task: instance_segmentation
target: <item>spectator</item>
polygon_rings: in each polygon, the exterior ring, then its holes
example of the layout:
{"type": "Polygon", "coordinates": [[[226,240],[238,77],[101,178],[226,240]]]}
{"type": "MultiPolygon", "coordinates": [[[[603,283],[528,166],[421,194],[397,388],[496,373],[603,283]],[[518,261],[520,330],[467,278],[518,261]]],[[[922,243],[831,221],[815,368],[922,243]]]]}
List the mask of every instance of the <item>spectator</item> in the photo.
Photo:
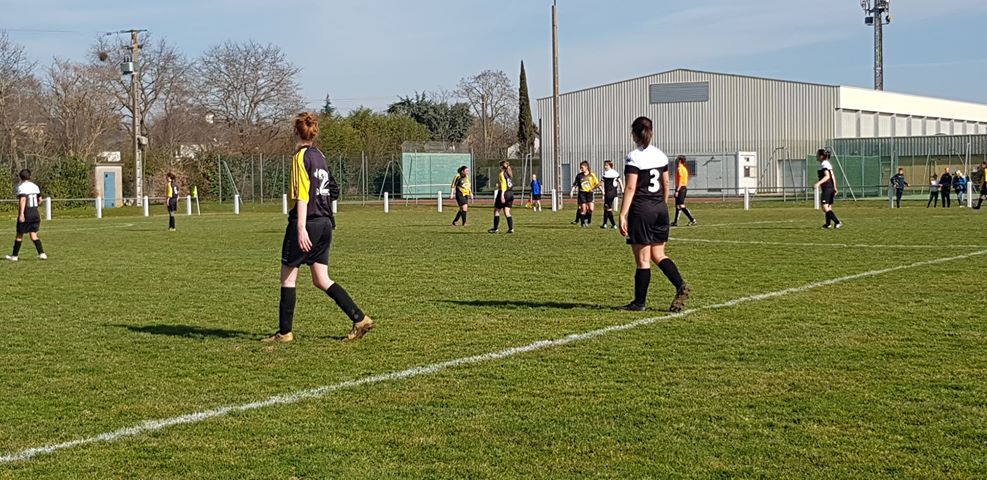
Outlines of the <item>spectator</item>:
{"type": "Polygon", "coordinates": [[[957,195],[957,198],[960,208],[964,208],[964,201],[967,189],[968,179],[964,175],[958,168],[953,178],[953,186],[955,191],[957,195]]]}
{"type": "Polygon", "coordinates": [[[952,177],[947,166],[939,180],[941,201],[944,208],[951,208],[951,203],[952,177]]]}
{"type": "Polygon", "coordinates": [[[901,201],[905,188],[909,185],[904,176],[903,169],[899,167],[897,174],[891,178],[891,184],[895,191],[896,208],[901,208],[901,201]]]}
{"type": "Polygon", "coordinates": [[[938,204],[939,194],[939,184],[936,176],[931,174],[930,179],[930,197],[927,203],[927,207],[937,208],[938,204]]]}

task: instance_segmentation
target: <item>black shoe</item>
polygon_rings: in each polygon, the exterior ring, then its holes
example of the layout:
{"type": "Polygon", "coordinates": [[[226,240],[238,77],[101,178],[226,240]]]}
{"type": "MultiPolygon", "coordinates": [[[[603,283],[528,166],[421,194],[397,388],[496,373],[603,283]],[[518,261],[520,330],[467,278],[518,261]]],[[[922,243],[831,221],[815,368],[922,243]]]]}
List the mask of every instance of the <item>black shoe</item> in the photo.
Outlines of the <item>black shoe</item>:
{"type": "Polygon", "coordinates": [[[507,231],[508,234],[512,234],[515,233],[514,229],[512,228],[507,231]]]}
{"type": "Polygon", "coordinates": [[[488,230],[488,233],[495,234],[500,232],[498,231],[500,230],[491,228],[491,229],[488,230]]]}
{"type": "Polygon", "coordinates": [[[572,225],[577,225],[575,224],[581,223],[579,221],[575,220],[569,223],[572,225]]]}
{"type": "Polygon", "coordinates": [[[678,227],[677,222],[672,222],[674,223],[670,223],[670,227],[678,227]]]}
{"type": "Polygon", "coordinates": [[[827,223],[822,226],[823,229],[827,229],[827,230],[831,228],[831,225],[827,223]]]}
{"type": "Polygon", "coordinates": [[[617,308],[617,310],[628,311],[633,311],[637,312],[646,310],[646,307],[644,305],[640,305],[632,302],[628,304],[617,308]]]}
{"type": "Polygon", "coordinates": [[[695,220],[693,220],[689,222],[688,226],[693,226],[697,225],[697,221],[695,220]]]}

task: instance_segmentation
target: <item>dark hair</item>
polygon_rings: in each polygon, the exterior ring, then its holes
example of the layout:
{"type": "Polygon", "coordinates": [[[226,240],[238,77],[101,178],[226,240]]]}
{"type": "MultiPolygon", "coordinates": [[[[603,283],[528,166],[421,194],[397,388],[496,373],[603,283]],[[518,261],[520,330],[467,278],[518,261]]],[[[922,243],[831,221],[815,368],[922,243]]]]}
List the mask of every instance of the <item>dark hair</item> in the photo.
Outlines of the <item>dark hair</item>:
{"type": "Polygon", "coordinates": [[[28,169],[24,169],[19,172],[19,178],[23,181],[27,181],[31,179],[31,171],[28,169]]]}
{"type": "Polygon", "coordinates": [[[176,180],[176,176],[174,172],[168,172],[166,175],[166,177],[172,180],[176,180]]]}
{"type": "Polygon", "coordinates": [[[302,140],[306,142],[311,141],[319,134],[319,127],[318,118],[313,114],[309,112],[304,112],[297,115],[294,121],[295,134],[302,140]]]}
{"type": "Polygon", "coordinates": [[[608,166],[612,168],[614,167],[614,165],[613,161],[609,160],[605,160],[607,161],[604,161],[604,167],[608,166]]]}
{"type": "Polygon", "coordinates": [[[581,167],[585,165],[588,171],[590,168],[589,162],[584,160],[585,161],[581,161],[579,165],[581,167]]]}
{"type": "Polygon", "coordinates": [[[648,117],[642,116],[634,120],[631,127],[633,136],[635,141],[639,147],[643,147],[650,146],[653,134],[653,123],[648,117]]]}
{"type": "Polygon", "coordinates": [[[462,166],[457,169],[457,173],[461,176],[468,167],[464,165],[465,166],[462,166]]]}
{"type": "Polygon", "coordinates": [[[677,156],[676,161],[679,163],[685,163],[687,160],[686,156],[682,155],[678,155],[680,156],[677,156]]]}
{"type": "Polygon", "coordinates": [[[818,157],[822,157],[825,159],[829,159],[830,157],[830,153],[828,150],[824,149],[819,149],[817,152],[817,159],[818,157]]]}

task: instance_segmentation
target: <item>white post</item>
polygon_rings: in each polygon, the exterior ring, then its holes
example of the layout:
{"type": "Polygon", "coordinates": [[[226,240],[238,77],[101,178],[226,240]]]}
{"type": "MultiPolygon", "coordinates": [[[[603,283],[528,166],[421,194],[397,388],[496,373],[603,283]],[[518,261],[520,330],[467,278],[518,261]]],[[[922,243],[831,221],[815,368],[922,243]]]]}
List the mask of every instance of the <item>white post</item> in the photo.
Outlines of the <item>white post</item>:
{"type": "Polygon", "coordinates": [[[283,214],[286,215],[288,214],[288,196],[287,194],[283,194],[282,199],[282,206],[283,214]]]}
{"type": "Polygon", "coordinates": [[[52,200],[50,196],[46,198],[45,202],[46,220],[50,221],[52,218],[52,200]]]}
{"type": "Polygon", "coordinates": [[[555,189],[551,189],[552,203],[552,211],[554,212],[558,211],[558,197],[555,189]]]}
{"type": "Polygon", "coordinates": [[[241,195],[237,194],[234,197],[234,214],[239,215],[240,213],[240,196],[241,195]]]}
{"type": "Polygon", "coordinates": [[[187,215],[190,216],[193,214],[192,207],[192,199],[191,195],[187,195],[187,215]]]}
{"type": "Polygon", "coordinates": [[[384,213],[389,213],[389,192],[384,192],[384,213]]]}
{"type": "Polygon", "coordinates": [[[332,210],[333,214],[339,213],[338,212],[338,201],[336,200],[332,200],[332,210]]]}
{"type": "Polygon", "coordinates": [[[438,213],[442,213],[443,209],[443,195],[442,191],[438,191],[440,192],[437,192],[437,209],[438,213]]]}
{"type": "Polygon", "coordinates": [[[102,218],[103,202],[101,197],[97,196],[95,205],[96,207],[96,216],[97,220],[102,218]]]}
{"type": "Polygon", "coordinates": [[[616,212],[619,217],[621,197],[615,197],[613,203],[613,211],[616,212]]]}
{"type": "Polygon", "coordinates": [[[143,213],[145,217],[149,217],[149,204],[148,197],[144,195],[143,200],[143,213]]]}
{"type": "Polygon", "coordinates": [[[973,208],[973,182],[970,180],[968,180],[967,185],[967,208],[973,208]]]}
{"type": "Polygon", "coordinates": [[[821,209],[821,192],[819,188],[817,187],[818,188],[814,188],[814,209],[819,210],[821,209]]]}
{"type": "Polygon", "coordinates": [[[893,184],[890,184],[888,190],[889,209],[894,209],[895,207],[894,201],[895,195],[895,189],[893,184]]]}
{"type": "Polygon", "coordinates": [[[751,205],[750,204],[750,189],[746,187],[744,189],[744,210],[750,210],[751,205]]]}

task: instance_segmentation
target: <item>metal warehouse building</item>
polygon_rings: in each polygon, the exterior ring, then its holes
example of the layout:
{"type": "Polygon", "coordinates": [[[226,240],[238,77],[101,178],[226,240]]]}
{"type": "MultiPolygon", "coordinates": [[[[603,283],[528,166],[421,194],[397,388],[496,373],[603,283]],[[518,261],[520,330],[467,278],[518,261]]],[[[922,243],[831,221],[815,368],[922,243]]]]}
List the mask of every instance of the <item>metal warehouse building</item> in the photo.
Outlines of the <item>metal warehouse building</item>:
{"type": "MultiPolygon", "coordinates": [[[[818,148],[834,146],[840,139],[864,139],[956,135],[987,135],[987,105],[854,88],[680,69],[564,94],[560,96],[561,128],[562,190],[567,191],[582,160],[589,161],[595,171],[601,171],[603,160],[613,160],[621,170],[626,152],[633,147],[628,130],[633,119],[643,114],[655,120],[654,144],[671,156],[686,154],[694,176],[689,189],[702,193],[734,191],[745,186],[765,191],[805,186],[805,171],[815,168],[806,161],[818,148]]],[[[547,189],[554,188],[555,172],[552,160],[555,149],[552,97],[538,99],[542,152],[542,176],[547,189]]]]}

